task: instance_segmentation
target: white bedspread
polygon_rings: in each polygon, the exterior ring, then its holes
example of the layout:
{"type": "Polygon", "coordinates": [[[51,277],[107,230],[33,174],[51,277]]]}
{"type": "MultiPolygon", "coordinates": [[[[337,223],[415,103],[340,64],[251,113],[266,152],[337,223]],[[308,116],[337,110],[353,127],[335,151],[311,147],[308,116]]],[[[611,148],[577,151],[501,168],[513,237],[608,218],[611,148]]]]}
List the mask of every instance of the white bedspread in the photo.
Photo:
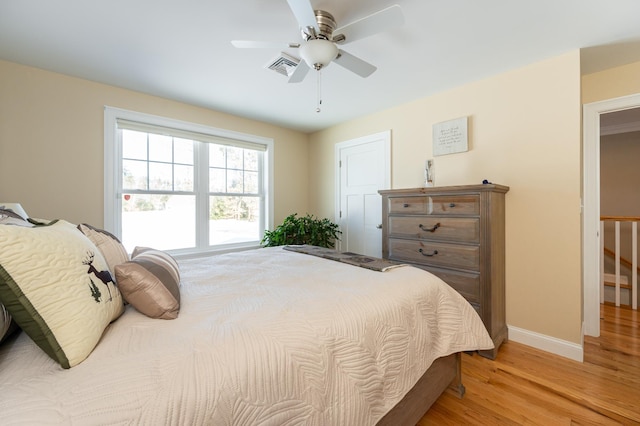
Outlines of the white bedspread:
{"type": "Polygon", "coordinates": [[[433,275],[412,267],[401,267],[381,273],[307,255],[286,251],[278,247],[181,261],[182,297],[180,316],[174,320],[149,319],[128,306],[124,315],[109,326],[95,350],[83,363],[65,371],[36,347],[24,333],[0,348],[0,423],[32,425],[66,424],[83,425],[111,424],[150,425],[373,425],[406,394],[435,358],[460,351],[493,348],[492,342],[474,310],[461,296],[433,275]]]}

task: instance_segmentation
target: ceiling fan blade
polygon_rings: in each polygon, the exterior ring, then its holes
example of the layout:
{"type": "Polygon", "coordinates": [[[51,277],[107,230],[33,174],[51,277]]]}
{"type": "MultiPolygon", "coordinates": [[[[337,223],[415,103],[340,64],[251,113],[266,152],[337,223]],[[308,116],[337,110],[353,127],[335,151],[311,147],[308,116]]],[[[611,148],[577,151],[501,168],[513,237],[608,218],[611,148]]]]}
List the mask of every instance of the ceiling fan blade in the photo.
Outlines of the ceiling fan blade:
{"type": "Polygon", "coordinates": [[[307,74],[310,69],[304,60],[300,60],[294,71],[289,78],[288,83],[298,83],[303,81],[307,74]]]}
{"type": "Polygon", "coordinates": [[[395,27],[403,26],[404,22],[404,17],[400,5],[394,5],[367,16],[335,30],[333,34],[341,34],[345,36],[345,40],[341,43],[347,43],[355,41],[395,27]]]}
{"type": "Polygon", "coordinates": [[[291,43],[275,42],[261,41],[239,40],[234,40],[230,42],[234,47],[239,48],[270,48],[277,49],[296,48],[300,47],[300,43],[291,43]]]}
{"type": "Polygon", "coordinates": [[[309,0],[287,0],[290,7],[299,24],[300,28],[305,29],[309,27],[313,27],[315,31],[319,33],[318,25],[316,19],[314,10],[309,0]]]}
{"type": "Polygon", "coordinates": [[[339,53],[337,57],[333,62],[353,72],[362,77],[367,77],[376,71],[377,67],[342,50],[339,50],[339,53]]]}

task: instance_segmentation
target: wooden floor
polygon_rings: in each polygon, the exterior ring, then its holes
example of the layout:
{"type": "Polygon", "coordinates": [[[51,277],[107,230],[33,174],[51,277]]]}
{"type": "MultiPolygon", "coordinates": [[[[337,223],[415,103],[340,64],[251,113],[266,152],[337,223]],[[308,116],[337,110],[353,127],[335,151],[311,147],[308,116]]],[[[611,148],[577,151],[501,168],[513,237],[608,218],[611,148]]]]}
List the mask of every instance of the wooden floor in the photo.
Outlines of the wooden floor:
{"type": "Polygon", "coordinates": [[[466,395],[461,399],[450,393],[443,394],[417,425],[640,425],[640,316],[637,311],[609,306],[601,306],[601,336],[597,338],[585,337],[584,364],[513,342],[508,342],[502,346],[495,361],[488,360],[475,354],[462,356],[463,383],[466,388],[466,395]]]}

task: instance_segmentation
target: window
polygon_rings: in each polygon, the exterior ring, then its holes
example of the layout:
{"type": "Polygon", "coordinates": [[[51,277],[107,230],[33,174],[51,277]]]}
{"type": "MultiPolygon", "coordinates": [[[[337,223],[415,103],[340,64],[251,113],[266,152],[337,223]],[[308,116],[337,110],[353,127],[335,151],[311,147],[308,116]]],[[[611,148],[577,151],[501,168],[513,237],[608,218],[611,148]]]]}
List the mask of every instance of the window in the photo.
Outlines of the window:
{"type": "Polygon", "coordinates": [[[272,160],[273,140],[164,118],[107,107],[105,111],[105,227],[119,237],[130,252],[136,246],[146,246],[169,251],[177,254],[232,249],[257,246],[271,217],[272,160]]]}

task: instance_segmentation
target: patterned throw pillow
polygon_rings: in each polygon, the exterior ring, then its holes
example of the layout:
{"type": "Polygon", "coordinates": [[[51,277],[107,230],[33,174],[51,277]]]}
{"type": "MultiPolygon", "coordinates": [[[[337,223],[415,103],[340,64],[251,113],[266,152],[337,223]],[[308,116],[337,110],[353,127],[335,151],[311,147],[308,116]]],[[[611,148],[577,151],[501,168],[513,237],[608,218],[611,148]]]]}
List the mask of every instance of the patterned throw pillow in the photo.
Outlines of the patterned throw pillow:
{"type": "Polygon", "coordinates": [[[107,263],[112,276],[115,277],[115,266],[130,260],[129,256],[125,248],[117,237],[106,231],[84,223],[79,225],[78,224],[78,229],[92,241],[98,248],[104,257],[107,263]]]}
{"type": "Polygon", "coordinates": [[[26,219],[19,214],[17,213],[13,210],[4,205],[0,205],[0,216],[8,216],[12,217],[26,221],[26,219]]]}
{"type": "Polygon", "coordinates": [[[72,224],[61,220],[42,226],[28,227],[0,225],[0,299],[15,321],[49,356],[65,368],[73,367],[85,359],[97,344],[105,328],[122,314],[124,308],[122,298],[113,280],[103,256],[95,245],[72,224]]]}
{"type": "Polygon", "coordinates": [[[0,303],[0,343],[1,343],[18,328],[16,324],[12,319],[12,318],[4,306],[0,303]]]}
{"type": "Polygon", "coordinates": [[[30,227],[34,225],[26,220],[21,216],[10,209],[6,209],[2,206],[0,206],[0,225],[10,225],[25,226],[30,227]]]}
{"type": "Polygon", "coordinates": [[[174,319],[178,316],[180,305],[180,278],[179,267],[175,259],[165,252],[148,248],[135,247],[131,261],[120,265],[116,265],[115,272],[119,288],[125,300],[142,313],[152,318],[174,319]]]}
{"type": "MultiPolygon", "coordinates": [[[[4,306],[0,302],[0,344],[11,334],[18,328],[11,316],[4,306]]],[[[30,227],[35,226],[30,223],[12,210],[3,208],[5,207],[0,205],[0,225],[9,225],[30,227]]]]}

